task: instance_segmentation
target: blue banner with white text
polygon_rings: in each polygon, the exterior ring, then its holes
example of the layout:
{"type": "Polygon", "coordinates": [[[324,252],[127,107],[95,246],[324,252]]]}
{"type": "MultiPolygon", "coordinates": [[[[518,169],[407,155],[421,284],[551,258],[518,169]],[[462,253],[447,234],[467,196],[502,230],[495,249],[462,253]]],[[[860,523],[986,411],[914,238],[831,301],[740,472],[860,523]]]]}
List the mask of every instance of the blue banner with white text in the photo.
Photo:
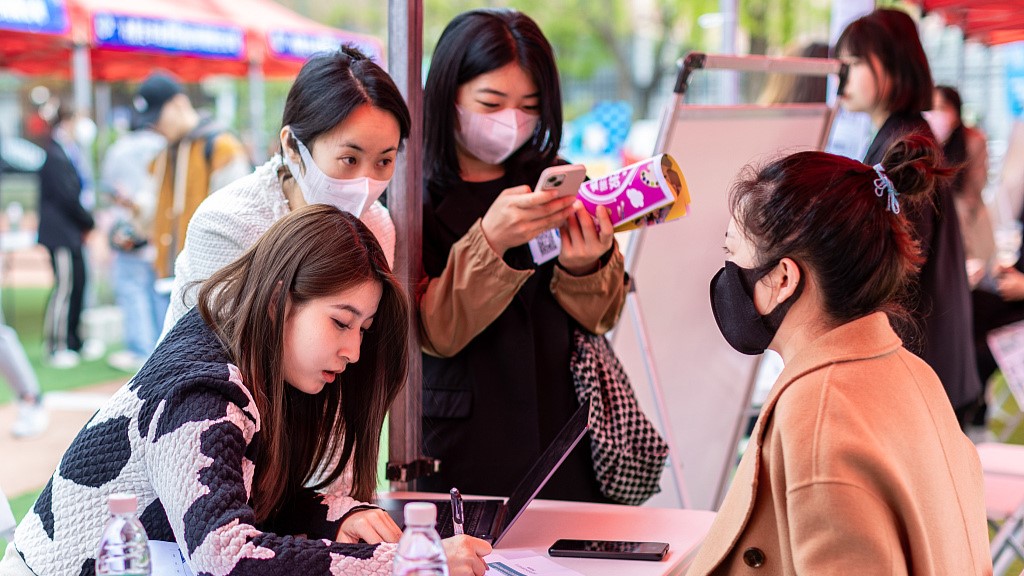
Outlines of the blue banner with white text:
{"type": "Polygon", "coordinates": [[[999,47],[1002,51],[1004,59],[1008,102],[1012,116],[1019,119],[1024,118],[1024,42],[1017,42],[999,47]]]}
{"type": "Polygon", "coordinates": [[[0,0],[0,29],[13,30],[34,33],[62,34],[68,29],[68,19],[65,0],[0,0]]]}
{"type": "Polygon", "coordinates": [[[104,13],[97,13],[93,19],[96,47],[150,50],[212,58],[243,59],[245,46],[243,29],[235,26],[206,24],[172,20],[104,13]]]}
{"type": "Polygon", "coordinates": [[[268,43],[270,49],[276,56],[304,61],[314,54],[320,52],[327,52],[337,50],[342,43],[349,43],[354,45],[378,63],[382,63],[382,55],[380,45],[368,39],[343,34],[319,33],[307,33],[279,30],[274,30],[268,33],[268,43]]]}

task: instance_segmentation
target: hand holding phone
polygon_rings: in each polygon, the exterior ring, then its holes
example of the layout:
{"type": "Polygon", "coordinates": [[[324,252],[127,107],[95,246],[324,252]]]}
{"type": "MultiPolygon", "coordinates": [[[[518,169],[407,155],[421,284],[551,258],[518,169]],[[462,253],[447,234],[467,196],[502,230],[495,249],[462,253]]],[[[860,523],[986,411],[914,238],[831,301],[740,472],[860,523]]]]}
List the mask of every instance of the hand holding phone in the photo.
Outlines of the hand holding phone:
{"type": "Polygon", "coordinates": [[[548,550],[549,555],[553,557],[573,557],[659,561],[664,559],[669,547],[669,543],[661,542],[586,540],[559,539],[548,550]]]}
{"type": "Polygon", "coordinates": [[[534,189],[535,192],[544,191],[557,191],[557,197],[575,196],[586,177],[586,169],[584,165],[578,164],[569,164],[548,167],[542,172],[534,189]]]}

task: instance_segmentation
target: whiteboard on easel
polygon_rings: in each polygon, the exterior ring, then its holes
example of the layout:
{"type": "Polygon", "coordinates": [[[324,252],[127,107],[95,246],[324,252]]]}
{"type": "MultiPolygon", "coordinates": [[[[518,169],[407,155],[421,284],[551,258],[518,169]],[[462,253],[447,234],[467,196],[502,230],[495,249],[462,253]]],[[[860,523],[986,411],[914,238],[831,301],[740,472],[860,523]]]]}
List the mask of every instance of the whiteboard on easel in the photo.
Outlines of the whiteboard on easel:
{"type": "MultiPolygon", "coordinates": [[[[760,357],[745,356],[732,349],[720,334],[710,308],[709,281],[724,263],[724,236],[729,221],[728,192],[739,173],[747,166],[763,164],[778,157],[803,150],[820,149],[827,136],[833,110],[824,103],[763,106],[690,106],[677,97],[663,117],[656,153],[667,152],[679,162],[691,194],[690,210],[684,218],[633,233],[643,234],[630,269],[636,283],[635,304],[643,313],[642,323],[625,313],[616,330],[614,345],[645,409],[650,415],[657,404],[650,388],[644,385],[647,362],[656,370],[672,434],[674,457],[680,459],[691,508],[717,510],[736,459],[739,424],[746,416],[760,357]],[[645,324],[650,353],[646,355],[634,331],[645,324]]],[[[667,472],[662,479],[662,494],[655,497],[651,505],[676,506],[682,504],[668,500],[673,480],[667,472]]]]}

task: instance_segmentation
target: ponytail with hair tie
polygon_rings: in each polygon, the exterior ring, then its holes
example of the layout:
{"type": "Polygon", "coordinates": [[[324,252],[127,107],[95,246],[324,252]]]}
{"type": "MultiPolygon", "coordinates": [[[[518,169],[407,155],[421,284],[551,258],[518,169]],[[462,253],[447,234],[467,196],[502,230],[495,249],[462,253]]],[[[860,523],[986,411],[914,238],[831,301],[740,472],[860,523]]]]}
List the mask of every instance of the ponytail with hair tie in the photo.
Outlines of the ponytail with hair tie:
{"type": "Polygon", "coordinates": [[[876,196],[881,197],[888,192],[887,206],[887,210],[898,215],[900,212],[900,206],[897,198],[899,194],[896,190],[892,182],[887,175],[884,167],[880,162],[872,166],[878,177],[874,180],[875,192],[876,196]]]}
{"type": "MultiPolygon", "coordinates": [[[[893,201],[892,196],[897,191],[900,196],[919,196],[923,198],[929,198],[939,183],[951,175],[950,170],[944,167],[944,157],[932,136],[919,132],[914,132],[895,140],[886,151],[881,162],[873,167],[880,180],[884,178],[893,189],[887,206],[891,209],[893,201]]],[[[883,196],[878,191],[878,181],[876,180],[876,194],[883,196]]]]}

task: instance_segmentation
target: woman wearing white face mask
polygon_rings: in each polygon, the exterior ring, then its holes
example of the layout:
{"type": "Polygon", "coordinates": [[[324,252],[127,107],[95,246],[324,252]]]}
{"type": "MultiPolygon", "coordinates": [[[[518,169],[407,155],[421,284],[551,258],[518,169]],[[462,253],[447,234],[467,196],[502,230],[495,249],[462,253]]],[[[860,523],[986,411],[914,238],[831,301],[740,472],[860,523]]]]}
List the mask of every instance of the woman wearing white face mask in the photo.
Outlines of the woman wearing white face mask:
{"type": "Polygon", "coordinates": [[[394,256],[395,230],[387,209],[378,201],[393,175],[395,158],[410,129],[410,116],[400,92],[385,71],[354,47],[344,46],[335,52],[315,55],[303,66],[287,96],[280,134],[281,152],[247,176],[212,194],[200,205],[189,224],[184,246],[175,263],[175,281],[163,331],[164,335],[194,304],[199,282],[209,278],[214,272],[238,257],[278,220],[292,210],[314,203],[330,204],[360,217],[375,235],[391,265],[394,256]]]}
{"type": "MultiPolygon", "coordinates": [[[[419,300],[424,373],[423,428],[426,453],[443,461],[440,473],[421,480],[424,488],[445,492],[454,485],[467,493],[508,495],[577,407],[569,365],[573,328],[603,333],[616,323],[626,295],[623,259],[613,241],[611,221],[604,211],[596,223],[573,199],[531,190],[543,169],[558,162],[562,118],[559,83],[552,48],[531,18],[513,10],[475,10],[456,17],[439,38],[425,86],[424,167],[424,290],[419,300]],[[558,260],[535,266],[526,243],[543,231],[560,226],[563,244],[558,260]],[[485,467],[478,464],[480,454],[500,454],[485,467]]],[[[577,500],[601,500],[587,443],[579,445],[542,490],[541,497],[577,500]]]]}
{"type": "MultiPolygon", "coordinates": [[[[987,183],[988,161],[986,138],[980,130],[966,126],[962,120],[962,100],[957,90],[949,86],[935,86],[932,110],[922,113],[940,144],[947,162],[959,168],[953,181],[952,189],[963,236],[965,255],[968,261],[974,259],[987,263],[996,255],[992,226],[982,194],[987,183]]],[[[969,278],[973,287],[985,273],[984,266],[979,266],[973,278],[969,278]]]]}

